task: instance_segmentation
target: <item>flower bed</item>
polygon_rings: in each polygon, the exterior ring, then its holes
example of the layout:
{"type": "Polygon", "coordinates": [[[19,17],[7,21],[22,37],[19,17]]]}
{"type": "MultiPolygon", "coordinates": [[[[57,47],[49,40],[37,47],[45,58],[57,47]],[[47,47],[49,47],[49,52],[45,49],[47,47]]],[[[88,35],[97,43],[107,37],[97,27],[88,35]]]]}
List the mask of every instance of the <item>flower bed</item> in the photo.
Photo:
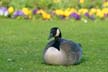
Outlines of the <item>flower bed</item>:
{"type": "MultiPolygon", "coordinates": [[[[33,17],[37,18],[41,18],[45,20],[49,20],[54,18],[65,19],[70,19],[81,20],[83,18],[92,19],[90,20],[95,20],[97,18],[102,19],[106,19],[108,16],[108,3],[107,1],[103,3],[103,7],[101,8],[95,7],[89,8],[91,9],[82,7],[80,8],[76,8],[68,7],[70,8],[60,9],[61,8],[57,9],[53,9],[50,11],[39,8],[36,8],[32,9],[34,8],[29,8],[25,7],[21,9],[17,9],[12,6],[8,7],[0,7],[0,16],[2,16],[12,18],[19,18],[28,19],[32,19],[33,17]],[[38,17],[35,17],[36,16],[38,17]]],[[[81,3],[83,3],[83,0],[82,1],[81,3]]]]}

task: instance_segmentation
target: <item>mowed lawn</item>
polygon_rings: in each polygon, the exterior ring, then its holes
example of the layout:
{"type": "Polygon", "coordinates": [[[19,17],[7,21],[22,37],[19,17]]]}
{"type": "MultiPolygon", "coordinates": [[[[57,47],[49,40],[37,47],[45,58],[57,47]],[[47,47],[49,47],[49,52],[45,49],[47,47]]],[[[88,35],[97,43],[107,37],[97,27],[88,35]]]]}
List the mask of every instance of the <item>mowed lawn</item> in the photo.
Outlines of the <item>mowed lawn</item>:
{"type": "Polygon", "coordinates": [[[52,20],[48,21],[42,20],[26,20],[8,19],[1,19],[0,17],[0,72],[108,72],[108,22],[107,20],[103,20],[89,21],[86,23],[85,23],[82,21],[64,20],[52,20]],[[69,39],[82,44],[83,50],[83,57],[82,62],[78,65],[64,66],[60,66],[46,65],[42,63],[42,53],[44,48],[48,41],[48,37],[50,28],[56,26],[60,28],[62,32],[63,38],[69,39]]]}

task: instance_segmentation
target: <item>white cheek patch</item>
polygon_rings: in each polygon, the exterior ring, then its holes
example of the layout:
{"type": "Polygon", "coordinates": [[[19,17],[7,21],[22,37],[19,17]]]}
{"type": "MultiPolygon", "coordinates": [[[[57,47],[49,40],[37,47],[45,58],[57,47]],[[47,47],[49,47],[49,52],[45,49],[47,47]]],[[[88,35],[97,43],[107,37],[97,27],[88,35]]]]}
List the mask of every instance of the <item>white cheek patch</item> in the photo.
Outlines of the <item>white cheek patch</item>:
{"type": "Polygon", "coordinates": [[[60,30],[58,29],[57,29],[55,37],[56,35],[56,37],[60,35],[60,30]]]}

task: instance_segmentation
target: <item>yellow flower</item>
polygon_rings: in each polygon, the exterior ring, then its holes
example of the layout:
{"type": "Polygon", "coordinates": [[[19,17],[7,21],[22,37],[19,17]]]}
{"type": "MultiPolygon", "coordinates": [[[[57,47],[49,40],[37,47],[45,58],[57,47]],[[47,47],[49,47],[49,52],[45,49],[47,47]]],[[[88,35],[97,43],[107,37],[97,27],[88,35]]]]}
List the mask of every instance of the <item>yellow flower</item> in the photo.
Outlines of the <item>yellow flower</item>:
{"type": "Polygon", "coordinates": [[[88,9],[84,8],[82,8],[77,12],[80,14],[84,14],[88,12],[88,9]]]}
{"type": "Polygon", "coordinates": [[[98,10],[96,14],[96,16],[98,16],[100,18],[104,18],[104,13],[100,10],[101,11],[98,10]]]}
{"type": "Polygon", "coordinates": [[[37,14],[41,14],[45,13],[45,11],[41,9],[39,10],[38,10],[37,14]]]}
{"type": "Polygon", "coordinates": [[[51,17],[51,15],[45,12],[45,11],[41,9],[39,10],[38,10],[37,14],[42,14],[42,18],[46,20],[50,19],[51,17]]]}
{"type": "Polygon", "coordinates": [[[70,11],[72,13],[76,13],[77,11],[75,8],[71,8],[70,11]]]}
{"type": "Polygon", "coordinates": [[[23,8],[22,10],[25,15],[29,15],[33,13],[32,12],[31,10],[27,8],[23,8]]]}
{"type": "Polygon", "coordinates": [[[61,2],[61,0],[53,0],[53,3],[57,3],[61,2]]]}
{"type": "Polygon", "coordinates": [[[63,15],[64,13],[64,11],[60,9],[58,9],[54,11],[56,15],[63,15]]]}
{"type": "Polygon", "coordinates": [[[103,7],[108,7],[108,1],[107,1],[103,3],[103,7]]]}
{"type": "Polygon", "coordinates": [[[102,12],[100,12],[99,16],[100,18],[104,18],[104,13],[102,12]]]}
{"type": "Polygon", "coordinates": [[[42,13],[43,20],[44,19],[46,20],[51,19],[51,15],[47,13],[42,13]]]}
{"type": "Polygon", "coordinates": [[[102,11],[104,14],[108,14],[108,8],[103,8],[102,11]]]}
{"type": "Polygon", "coordinates": [[[97,11],[97,9],[93,8],[91,10],[90,8],[90,13],[95,14],[97,11]]]}
{"type": "Polygon", "coordinates": [[[86,0],[79,0],[79,3],[83,4],[85,1],[86,0]]]}
{"type": "Polygon", "coordinates": [[[67,10],[65,10],[63,14],[66,18],[67,17],[71,14],[71,11],[67,10]]]}
{"type": "Polygon", "coordinates": [[[10,13],[11,15],[14,11],[14,8],[12,6],[8,8],[9,15],[10,13]]]}
{"type": "Polygon", "coordinates": [[[96,14],[96,16],[99,16],[101,12],[101,10],[99,9],[97,9],[96,14]]]}

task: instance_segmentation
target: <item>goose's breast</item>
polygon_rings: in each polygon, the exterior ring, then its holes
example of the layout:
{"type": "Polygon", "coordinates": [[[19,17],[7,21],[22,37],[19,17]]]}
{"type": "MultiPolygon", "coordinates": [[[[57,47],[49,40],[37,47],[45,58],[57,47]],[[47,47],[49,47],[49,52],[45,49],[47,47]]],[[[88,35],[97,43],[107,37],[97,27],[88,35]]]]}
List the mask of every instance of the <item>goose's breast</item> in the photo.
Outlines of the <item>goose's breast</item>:
{"type": "Polygon", "coordinates": [[[65,59],[65,54],[61,49],[60,51],[57,49],[53,47],[51,47],[47,49],[44,55],[44,59],[46,63],[51,64],[63,64],[66,58],[65,59]]]}

